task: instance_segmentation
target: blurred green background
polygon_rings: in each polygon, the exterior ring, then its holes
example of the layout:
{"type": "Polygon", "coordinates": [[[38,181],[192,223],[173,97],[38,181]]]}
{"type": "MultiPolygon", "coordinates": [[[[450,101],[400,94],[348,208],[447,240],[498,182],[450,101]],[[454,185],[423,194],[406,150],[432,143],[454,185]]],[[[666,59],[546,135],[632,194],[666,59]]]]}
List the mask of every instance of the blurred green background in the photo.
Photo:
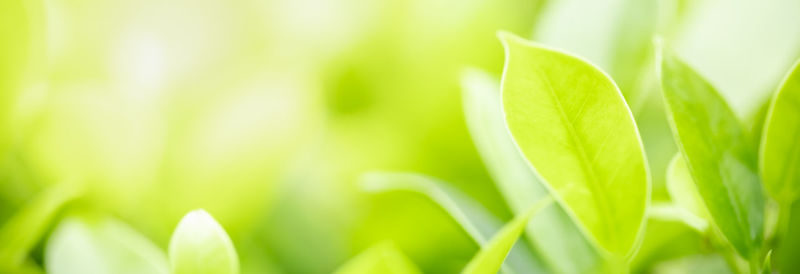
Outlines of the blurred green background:
{"type": "MultiPolygon", "coordinates": [[[[654,203],[669,200],[664,187],[664,169],[676,150],[666,123],[652,63],[652,38],[658,35],[670,43],[721,91],[743,120],[751,121],[800,51],[800,1],[788,0],[550,0],[172,0],[4,0],[0,2],[0,224],[5,222],[26,203],[55,184],[85,191],[85,195],[61,214],[79,211],[112,216],[128,224],[164,249],[172,231],[184,213],[196,208],[206,208],[230,234],[242,261],[242,273],[327,273],[373,244],[390,240],[426,273],[447,273],[459,271],[479,248],[450,216],[427,198],[409,192],[369,194],[359,188],[360,175],[373,170],[417,172],[440,178],[474,199],[503,221],[512,215],[485,169],[465,126],[460,83],[465,68],[479,68],[500,79],[504,55],[494,33],[502,29],[583,56],[608,72],[618,83],[635,115],[652,169],[654,203]]],[[[634,270],[650,271],[685,256],[709,252],[689,229],[669,223],[650,225],[634,270]]],[[[32,254],[33,261],[42,265],[43,237],[32,254]]]]}

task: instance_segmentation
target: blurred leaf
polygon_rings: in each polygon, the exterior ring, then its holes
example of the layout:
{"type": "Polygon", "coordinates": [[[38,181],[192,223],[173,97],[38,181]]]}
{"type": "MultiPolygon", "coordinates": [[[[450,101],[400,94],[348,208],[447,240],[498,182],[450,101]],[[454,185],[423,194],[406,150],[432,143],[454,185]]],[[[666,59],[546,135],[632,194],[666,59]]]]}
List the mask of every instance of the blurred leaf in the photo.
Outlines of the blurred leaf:
{"type": "Polygon", "coordinates": [[[500,34],[505,47],[507,59],[502,86],[502,98],[508,128],[525,157],[548,184],[556,199],[562,203],[600,246],[620,258],[632,255],[642,230],[645,209],[649,196],[649,181],[646,161],[635,124],[620,92],[608,76],[596,67],[577,57],[528,42],[509,34],[500,34]]]}
{"type": "Polygon", "coordinates": [[[786,221],[788,222],[785,237],[780,239],[781,242],[776,251],[774,263],[776,268],[782,273],[800,273],[800,260],[797,259],[797,254],[800,254],[800,203],[793,203],[791,210],[789,212],[791,216],[786,221]]]}
{"type": "Polygon", "coordinates": [[[797,138],[800,134],[800,62],[797,62],[790,71],[779,87],[773,98],[765,121],[759,159],[759,165],[764,186],[771,196],[783,205],[789,204],[795,201],[800,193],[800,143],[797,138]]]}
{"type": "Polygon", "coordinates": [[[686,209],[685,208],[667,203],[653,203],[649,209],[648,214],[649,218],[665,221],[674,221],[681,222],[700,233],[704,233],[708,229],[709,225],[708,221],[694,214],[686,209]]]}
{"type": "Polygon", "coordinates": [[[169,243],[169,255],[173,274],[239,274],[239,264],[237,255],[232,242],[222,227],[205,211],[200,209],[189,212],[185,215],[176,228],[169,243]]]}
{"type": "Polygon", "coordinates": [[[664,98],[668,107],[667,113],[677,142],[697,189],[717,227],[743,257],[752,259],[762,239],[763,229],[764,200],[757,172],[755,153],[752,149],[742,126],[724,100],[710,84],[670,52],[664,50],[660,64],[664,98]]]}
{"type": "Polygon", "coordinates": [[[365,274],[376,273],[399,274],[407,274],[422,273],[411,260],[404,255],[395,245],[390,242],[376,244],[347,262],[333,273],[340,274],[365,274]]]}
{"type": "Polygon", "coordinates": [[[769,250],[766,255],[764,260],[763,265],[761,272],[763,274],[771,274],[772,272],[772,265],[771,260],[772,254],[772,250],[769,250]]]}
{"type": "MultiPolygon", "coordinates": [[[[468,127],[475,144],[485,164],[512,211],[517,214],[521,214],[536,201],[550,193],[519,152],[505,125],[500,97],[499,82],[482,71],[473,69],[465,72],[462,76],[464,110],[468,127]]],[[[600,256],[573,221],[559,204],[544,208],[533,220],[528,223],[526,234],[537,254],[547,261],[555,271],[565,273],[586,273],[601,260],[600,256]],[[564,248],[550,248],[554,246],[561,246],[564,248]]]]}
{"type": "Polygon", "coordinates": [[[698,255],[690,256],[662,263],[658,265],[653,269],[652,273],[657,274],[673,274],[696,273],[716,273],[718,274],[733,273],[728,266],[723,258],[715,254],[710,255],[698,255]]]}
{"type": "Polygon", "coordinates": [[[552,198],[549,196],[540,200],[533,205],[525,212],[516,216],[513,220],[504,226],[486,245],[482,246],[479,252],[466,266],[463,273],[495,273],[499,271],[506,257],[517,240],[521,235],[530,219],[543,208],[549,206],[552,202],[552,198]]]}
{"type": "Polygon", "coordinates": [[[700,195],[682,156],[678,152],[672,159],[668,167],[666,184],[671,199],[676,205],[681,207],[698,217],[708,219],[710,218],[708,211],[700,195]]]}
{"type": "MultiPolygon", "coordinates": [[[[366,174],[363,178],[363,186],[367,191],[378,192],[401,190],[417,192],[426,196],[444,209],[467,233],[479,246],[483,247],[489,243],[489,238],[500,230],[502,225],[497,219],[490,214],[479,204],[465,195],[442,182],[426,176],[410,173],[390,173],[375,172],[366,174]]],[[[515,246],[508,258],[507,264],[503,266],[504,272],[525,273],[544,271],[543,265],[536,256],[528,249],[525,244],[515,246]]]]}
{"type": "Polygon", "coordinates": [[[168,273],[168,265],[165,253],[148,239],[122,222],[109,218],[96,218],[72,216],[62,220],[49,239],[45,253],[45,264],[47,273],[60,274],[148,273],[168,273]]]}
{"type": "Polygon", "coordinates": [[[46,190],[23,207],[3,225],[0,233],[0,269],[13,269],[22,265],[28,257],[30,250],[40,241],[42,236],[48,229],[62,207],[71,200],[77,197],[80,192],[74,188],[69,184],[59,184],[46,190]]]}
{"type": "Polygon", "coordinates": [[[684,219],[678,220],[675,218],[661,218],[664,216],[654,216],[660,205],[656,204],[649,209],[649,216],[644,239],[641,248],[632,262],[631,273],[652,273],[654,268],[658,263],[682,257],[698,254],[709,251],[707,240],[694,228],[688,225],[684,219]]]}

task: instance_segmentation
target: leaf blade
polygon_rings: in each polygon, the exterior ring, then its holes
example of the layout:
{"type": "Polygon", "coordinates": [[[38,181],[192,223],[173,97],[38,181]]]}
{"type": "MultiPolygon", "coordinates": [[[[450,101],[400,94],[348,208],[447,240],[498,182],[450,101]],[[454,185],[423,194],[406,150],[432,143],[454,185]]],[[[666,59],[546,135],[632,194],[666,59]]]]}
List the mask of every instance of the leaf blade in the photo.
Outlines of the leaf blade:
{"type": "Polygon", "coordinates": [[[511,250],[517,240],[521,235],[529,220],[542,209],[548,206],[552,203],[552,198],[548,196],[537,202],[522,214],[518,215],[510,222],[503,227],[486,245],[482,246],[479,252],[475,256],[467,265],[462,273],[496,273],[501,267],[507,255],[511,250]]]}
{"type": "Polygon", "coordinates": [[[7,268],[14,268],[19,266],[23,263],[31,248],[38,242],[55,218],[59,210],[68,202],[76,198],[82,192],[66,184],[59,184],[45,191],[26,205],[10,219],[5,223],[0,231],[0,240],[3,244],[0,247],[0,267],[7,268]]]}
{"type": "Polygon", "coordinates": [[[557,200],[568,209],[600,247],[620,257],[632,255],[639,241],[644,219],[645,208],[650,194],[649,175],[641,141],[631,114],[619,90],[606,74],[586,61],[562,52],[539,46],[510,35],[500,35],[506,49],[506,66],[502,83],[502,97],[506,121],[512,136],[525,157],[546,182],[557,200]],[[597,114],[603,119],[593,119],[597,114]],[[600,142],[594,140],[595,135],[600,142]]]}
{"type": "Polygon", "coordinates": [[[190,212],[185,215],[176,228],[169,243],[169,256],[173,274],[187,274],[192,273],[201,274],[205,273],[239,274],[239,266],[238,257],[232,242],[225,231],[214,218],[202,209],[198,209],[190,212]]]}
{"type": "Polygon", "coordinates": [[[667,108],[667,114],[677,143],[699,192],[716,226],[743,257],[751,258],[762,237],[764,203],[756,167],[755,154],[745,131],[733,112],[717,91],[692,69],[667,50],[662,50],[660,61],[662,88],[667,108]]]}
{"type": "Polygon", "coordinates": [[[45,265],[48,273],[60,274],[141,273],[160,273],[165,274],[169,272],[168,262],[165,253],[146,238],[125,224],[110,218],[95,219],[84,216],[71,216],[64,219],[58,226],[49,240],[45,254],[45,265]]]}
{"type": "MultiPolygon", "coordinates": [[[[499,82],[484,72],[476,69],[471,69],[464,72],[462,77],[463,95],[463,106],[468,128],[480,155],[510,209],[516,214],[521,214],[536,201],[549,195],[549,191],[544,185],[520,153],[506,127],[501,103],[499,82]]],[[[528,224],[526,235],[535,252],[543,258],[553,272],[568,273],[590,273],[602,261],[602,257],[571,218],[560,205],[556,204],[543,210],[528,224]],[[552,249],[551,246],[564,246],[564,248],[552,249]]]]}
{"type": "Polygon", "coordinates": [[[394,245],[390,242],[386,242],[377,244],[362,252],[362,253],[351,259],[334,272],[336,274],[358,274],[381,273],[404,274],[412,274],[421,273],[417,266],[394,245]]]}
{"type": "MultiPolygon", "coordinates": [[[[426,196],[445,210],[465,231],[480,247],[485,246],[496,232],[500,230],[502,226],[501,222],[494,217],[476,202],[457,190],[453,189],[443,182],[427,176],[411,173],[375,172],[364,174],[362,181],[362,186],[366,191],[379,192],[401,190],[417,192],[426,196]]],[[[526,245],[516,245],[509,255],[507,262],[503,266],[504,272],[518,273],[539,272],[546,271],[538,256],[530,251],[526,245]]]]}
{"type": "Polygon", "coordinates": [[[759,168],[764,186],[770,195],[782,204],[788,204],[797,200],[800,195],[800,145],[797,141],[797,136],[800,136],[800,61],[798,61],[787,74],[773,97],[767,116],[762,135],[759,162],[759,168]]]}

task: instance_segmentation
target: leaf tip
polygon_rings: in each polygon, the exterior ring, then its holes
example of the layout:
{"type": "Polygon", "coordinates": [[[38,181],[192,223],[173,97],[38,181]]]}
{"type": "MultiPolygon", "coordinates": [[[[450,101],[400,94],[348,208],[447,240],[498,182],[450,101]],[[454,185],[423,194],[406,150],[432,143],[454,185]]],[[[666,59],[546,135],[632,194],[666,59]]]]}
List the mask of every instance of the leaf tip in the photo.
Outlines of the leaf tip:
{"type": "Polygon", "coordinates": [[[199,269],[207,269],[213,272],[228,273],[239,273],[238,256],[230,238],[221,225],[206,211],[202,209],[197,209],[191,211],[184,216],[178,224],[169,243],[169,254],[174,273],[191,273],[199,269]]]}

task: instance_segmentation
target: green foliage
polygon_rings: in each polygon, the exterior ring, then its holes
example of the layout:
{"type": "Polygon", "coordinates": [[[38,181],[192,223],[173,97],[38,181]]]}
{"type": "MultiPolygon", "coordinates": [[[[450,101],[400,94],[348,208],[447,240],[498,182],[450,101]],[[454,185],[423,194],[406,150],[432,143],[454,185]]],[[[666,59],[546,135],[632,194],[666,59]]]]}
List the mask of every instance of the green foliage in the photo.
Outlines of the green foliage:
{"type": "Polygon", "coordinates": [[[764,199],[757,174],[755,153],[741,124],[724,100],[711,85],[669,51],[665,49],[662,53],[660,66],[663,92],[668,109],[668,116],[673,129],[673,133],[700,195],[717,227],[742,256],[749,259],[757,254],[763,235],[764,199]]]}
{"type": "Polygon", "coordinates": [[[346,263],[333,273],[338,274],[366,274],[375,273],[398,274],[411,274],[422,273],[411,260],[404,255],[395,245],[390,242],[383,242],[375,245],[364,251],[346,263]]]}
{"type": "Polygon", "coordinates": [[[786,76],[773,96],[767,115],[761,139],[759,166],[764,185],[769,194],[781,204],[788,205],[797,200],[800,193],[800,143],[797,138],[800,134],[800,62],[797,62],[786,76]]]}
{"type": "Polygon", "coordinates": [[[552,202],[552,198],[548,196],[534,204],[525,212],[517,216],[500,230],[486,245],[482,246],[478,254],[468,263],[463,272],[469,274],[494,273],[500,270],[502,264],[511,249],[524,230],[529,220],[543,208],[549,206],[552,202]]]}
{"type": "MultiPolygon", "coordinates": [[[[500,84],[484,72],[473,69],[463,74],[463,101],[466,120],[475,144],[500,191],[513,212],[520,215],[535,201],[549,195],[549,191],[519,152],[505,125],[500,95],[500,84]]],[[[560,204],[555,204],[544,209],[528,224],[526,236],[537,255],[547,262],[551,271],[566,273],[584,273],[593,271],[600,264],[601,257],[560,204]],[[564,246],[555,250],[550,246],[564,246]]]]}
{"type": "Polygon", "coordinates": [[[666,186],[672,200],[675,204],[687,210],[691,213],[699,217],[709,219],[710,217],[702,198],[700,195],[683,158],[680,154],[676,154],[671,161],[667,173],[666,186]]]}
{"type": "Polygon", "coordinates": [[[169,267],[165,253],[147,238],[118,220],[106,217],[72,215],[62,220],[49,239],[45,255],[47,273],[64,274],[144,273],[163,274],[169,273],[169,267]]]}
{"type": "Polygon", "coordinates": [[[23,266],[29,257],[29,253],[45,234],[58,215],[58,214],[65,204],[78,196],[81,192],[63,184],[52,187],[31,201],[20,210],[10,219],[5,222],[0,230],[0,270],[7,271],[11,271],[23,266]]]}
{"type": "Polygon", "coordinates": [[[507,59],[502,86],[502,97],[506,120],[511,134],[525,157],[542,177],[556,197],[569,211],[601,247],[619,258],[624,258],[634,253],[644,219],[644,213],[649,197],[649,182],[647,166],[639,136],[631,114],[619,90],[610,78],[596,67],[574,56],[525,41],[509,34],[502,34],[501,39],[505,46],[507,59]]]}
{"type": "MultiPolygon", "coordinates": [[[[479,204],[455,189],[440,181],[423,175],[404,173],[387,173],[373,172],[365,175],[362,180],[362,184],[366,191],[374,192],[397,191],[413,191],[426,196],[444,209],[465,231],[482,249],[490,243],[490,238],[501,230],[502,223],[495,218],[479,204]]],[[[508,261],[503,266],[504,272],[515,273],[540,272],[544,271],[544,267],[538,256],[534,256],[524,243],[515,247],[508,256],[508,261]]]]}
{"type": "Polygon", "coordinates": [[[186,214],[175,229],[169,244],[169,258],[173,274],[239,274],[239,262],[237,254],[229,237],[222,227],[204,210],[195,210],[186,214]]]}
{"type": "Polygon", "coordinates": [[[800,273],[800,109],[800,1],[648,0],[185,0],[167,1],[97,0],[0,0],[0,273],[201,273],[499,273],[800,273]],[[658,49],[653,37],[663,37],[675,51],[658,49]],[[523,39],[507,33],[493,40],[498,28],[525,35],[523,39]],[[225,227],[201,209],[185,214],[192,208],[207,208],[225,227]],[[370,170],[402,170],[366,174],[370,170]]]}

